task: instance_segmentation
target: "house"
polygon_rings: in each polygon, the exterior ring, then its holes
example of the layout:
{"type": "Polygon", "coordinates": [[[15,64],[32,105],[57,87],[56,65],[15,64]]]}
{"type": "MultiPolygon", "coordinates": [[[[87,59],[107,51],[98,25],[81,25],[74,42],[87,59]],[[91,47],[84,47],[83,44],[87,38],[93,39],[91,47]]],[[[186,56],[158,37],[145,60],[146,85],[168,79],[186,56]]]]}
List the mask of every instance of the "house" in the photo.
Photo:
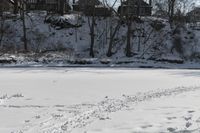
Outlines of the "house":
{"type": "Polygon", "coordinates": [[[70,9],[71,11],[69,4],[70,3],[66,0],[27,0],[26,3],[26,9],[29,10],[45,10],[51,12],[57,13],[61,11],[68,12],[70,9]]]}
{"type": "Polygon", "coordinates": [[[7,11],[12,11],[13,9],[14,4],[13,1],[7,0],[1,0],[0,5],[0,12],[7,11]]]}
{"type": "Polygon", "coordinates": [[[154,12],[153,15],[155,17],[167,19],[168,17],[169,16],[167,11],[163,10],[158,10],[154,12]]]}
{"type": "Polygon", "coordinates": [[[0,14],[1,16],[3,12],[14,12],[12,13],[17,14],[18,12],[19,7],[20,9],[19,4],[20,6],[20,1],[18,0],[1,0],[0,5],[0,14]]]}
{"type": "Polygon", "coordinates": [[[73,6],[73,10],[76,11],[80,11],[84,12],[88,7],[91,7],[101,5],[101,2],[98,0],[78,0],[76,3],[74,0],[73,6]]]}
{"type": "Polygon", "coordinates": [[[152,15],[152,11],[151,0],[149,0],[149,2],[148,3],[143,0],[136,0],[132,1],[127,0],[123,2],[122,3],[118,8],[118,13],[124,16],[128,15],[129,13],[129,15],[138,16],[150,16],[152,15]]]}
{"type": "Polygon", "coordinates": [[[197,7],[192,10],[193,11],[188,12],[186,16],[187,16],[187,21],[192,22],[200,22],[200,7],[197,7]]]}
{"type": "Polygon", "coordinates": [[[105,6],[98,0],[79,0],[76,2],[74,2],[72,6],[73,6],[73,11],[85,13],[84,14],[87,16],[101,16],[106,17],[111,16],[111,12],[109,8],[105,6]]]}

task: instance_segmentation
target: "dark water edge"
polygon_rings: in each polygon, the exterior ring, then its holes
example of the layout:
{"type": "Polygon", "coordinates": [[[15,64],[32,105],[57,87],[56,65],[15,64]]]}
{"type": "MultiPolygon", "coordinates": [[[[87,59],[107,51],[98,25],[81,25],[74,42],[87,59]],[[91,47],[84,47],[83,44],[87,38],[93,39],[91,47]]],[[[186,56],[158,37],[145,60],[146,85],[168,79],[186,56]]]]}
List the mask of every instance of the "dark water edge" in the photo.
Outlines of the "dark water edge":
{"type": "Polygon", "coordinates": [[[196,70],[200,70],[200,64],[191,65],[191,64],[174,65],[174,64],[165,65],[165,64],[160,65],[154,64],[156,65],[147,65],[149,64],[141,65],[142,64],[138,65],[137,64],[131,65],[118,65],[114,64],[104,65],[93,64],[87,65],[77,65],[66,64],[68,65],[62,64],[23,64],[15,65],[17,64],[10,65],[12,64],[6,65],[2,65],[1,63],[0,68],[0,69],[9,68],[7,69],[18,68],[22,68],[39,69],[55,69],[70,68],[74,68],[97,69],[131,69],[129,70],[134,69],[185,69],[196,70]]]}

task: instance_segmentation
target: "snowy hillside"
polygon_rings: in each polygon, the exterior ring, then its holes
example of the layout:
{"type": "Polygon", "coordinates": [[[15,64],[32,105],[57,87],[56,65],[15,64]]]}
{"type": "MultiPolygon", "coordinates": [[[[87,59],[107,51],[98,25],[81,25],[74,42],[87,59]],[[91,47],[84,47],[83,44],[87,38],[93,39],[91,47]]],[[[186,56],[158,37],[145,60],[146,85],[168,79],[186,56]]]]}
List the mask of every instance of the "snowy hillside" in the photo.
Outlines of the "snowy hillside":
{"type": "Polygon", "coordinates": [[[106,56],[110,39],[110,35],[117,25],[118,19],[114,17],[110,18],[95,18],[95,35],[94,52],[95,58],[91,60],[89,55],[90,43],[90,28],[91,18],[77,14],[73,14],[65,15],[60,17],[55,15],[53,16],[46,16],[46,12],[31,12],[26,16],[26,20],[28,44],[29,53],[23,54],[18,52],[23,51],[23,36],[22,23],[19,18],[5,20],[4,27],[6,30],[2,39],[1,46],[1,60],[6,60],[9,58],[13,64],[13,62],[18,64],[25,63],[25,64],[56,63],[68,64],[76,62],[79,64],[101,64],[113,64],[120,63],[124,64],[129,63],[129,64],[134,63],[140,60],[139,63],[149,60],[160,62],[176,63],[181,64],[185,61],[189,61],[198,62],[200,57],[199,38],[200,31],[190,29],[188,26],[181,26],[171,29],[167,21],[167,20],[150,17],[142,18],[132,24],[131,50],[134,56],[128,59],[125,55],[127,27],[125,23],[121,23],[120,27],[115,36],[112,50],[113,54],[111,58],[106,56]],[[9,51],[8,54],[4,54],[5,51],[9,51]]]}

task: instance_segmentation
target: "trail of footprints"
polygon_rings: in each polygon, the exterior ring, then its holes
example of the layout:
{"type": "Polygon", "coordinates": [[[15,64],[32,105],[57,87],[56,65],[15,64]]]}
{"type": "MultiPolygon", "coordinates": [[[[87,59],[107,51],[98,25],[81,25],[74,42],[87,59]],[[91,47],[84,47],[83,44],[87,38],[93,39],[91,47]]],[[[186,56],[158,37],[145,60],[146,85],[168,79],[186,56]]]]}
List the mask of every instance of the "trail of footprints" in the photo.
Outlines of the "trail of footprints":
{"type": "Polygon", "coordinates": [[[170,132],[175,133],[191,133],[195,132],[195,131],[199,133],[200,131],[200,117],[196,118],[194,117],[194,113],[197,113],[193,110],[188,110],[186,114],[187,115],[182,116],[181,118],[173,117],[168,117],[168,120],[179,119],[181,119],[183,122],[184,120],[185,126],[182,127],[182,129],[178,129],[177,127],[169,127],[166,129],[170,132]],[[193,126],[193,124],[197,124],[196,125],[197,128],[193,129],[190,129],[191,126],[193,126]]]}
{"type": "MultiPolygon", "coordinates": [[[[189,88],[185,87],[178,87],[178,88],[163,90],[141,93],[132,96],[124,95],[123,95],[121,99],[111,99],[107,97],[102,101],[96,104],[83,104],[67,107],[63,105],[56,105],[50,108],[54,109],[53,113],[49,113],[53,111],[50,109],[46,111],[49,112],[44,114],[45,115],[38,115],[38,117],[35,117],[35,122],[29,121],[27,121],[25,127],[21,130],[14,133],[24,133],[28,130],[32,128],[38,128],[40,133],[68,133],[72,132],[74,128],[80,128],[86,126],[96,120],[105,120],[110,119],[109,116],[110,113],[115,112],[122,110],[126,110],[131,108],[135,103],[138,103],[149,100],[168,96],[181,94],[181,93],[193,91],[200,90],[200,88],[198,87],[189,88]]],[[[190,127],[192,123],[189,121],[193,118],[191,117],[187,117],[185,116],[184,118],[186,122],[184,131],[185,130],[190,127]]],[[[170,132],[175,132],[177,129],[173,127],[170,127],[166,129],[170,132]]],[[[144,125],[143,128],[149,128],[153,126],[154,125],[144,125]]],[[[176,119],[176,117],[169,117],[166,119],[171,120],[176,119]]],[[[191,110],[187,112],[189,113],[187,114],[191,114],[195,112],[191,110]]],[[[199,120],[195,120],[199,123],[200,119],[197,119],[199,120]]]]}

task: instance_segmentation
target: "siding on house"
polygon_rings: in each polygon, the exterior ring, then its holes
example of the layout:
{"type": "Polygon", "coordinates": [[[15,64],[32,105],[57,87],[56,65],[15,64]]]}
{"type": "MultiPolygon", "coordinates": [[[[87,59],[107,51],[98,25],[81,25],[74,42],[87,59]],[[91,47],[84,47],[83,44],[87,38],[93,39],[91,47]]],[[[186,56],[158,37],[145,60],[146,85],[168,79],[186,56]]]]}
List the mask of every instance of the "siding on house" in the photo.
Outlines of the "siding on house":
{"type": "Polygon", "coordinates": [[[91,7],[93,6],[88,6],[84,12],[86,16],[91,16],[95,15],[93,16],[106,17],[111,16],[111,11],[107,8],[103,6],[99,6],[91,7]]]}
{"type": "Polygon", "coordinates": [[[53,11],[56,10],[54,11],[58,10],[58,5],[56,1],[57,0],[27,0],[26,5],[27,10],[42,10],[53,11]]]}
{"type": "Polygon", "coordinates": [[[73,5],[73,10],[76,11],[80,11],[84,12],[87,8],[93,7],[99,5],[101,5],[101,2],[98,0],[79,0],[74,4],[73,5]]]}
{"type": "Polygon", "coordinates": [[[9,0],[0,0],[1,1],[0,4],[0,12],[5,11],[11,11],[13,6],[10,2],[7,1],[9,0]]]}
{"type": "Polygon", "coordinates": [[[99,0],[81,0],[77,1],[74,5],[73,3],[73,10],[75,11],[82,12],[87,16],[97,16],[101,17],[99,16],[106,17],[111,16],[111,10],[110,12],[109,8],[105,7],[99,0]]]}
{"type": "MultiPolygon", "coordinates": [[[[129,5],[127,1],[123,2],[123,3],[120,7],[119,5],[118,12],[119,14],[123,15],[127,15],[130,14],[128,15],[141,16],[151,16],[152,14],[152,9],[151,4],[150,4],[147,3],[142,0],[138,0],[140,1],[136,1],[134,2],[130,1],[129,5]]],[[[151,1],[149,2],[151,3],[151,1]]]]}
{"type": "MultiPolygon", "coordinates": [[[[61,6],[59,0],[27,0],[26,5],[27,10],[44,10],[54,12],[59,12],[61,6]]],[[[64,9],[66,13],[68,10],[70,10],[68,4],[68,3],[69,2],[65,1],[64,9]]]]}
{"type": "Polygon", "coordinates": [[[187,17],[190,22],[200,22],[200,7],[197,7],[191,11],[188,13],[187,12],[187,17]]]}

